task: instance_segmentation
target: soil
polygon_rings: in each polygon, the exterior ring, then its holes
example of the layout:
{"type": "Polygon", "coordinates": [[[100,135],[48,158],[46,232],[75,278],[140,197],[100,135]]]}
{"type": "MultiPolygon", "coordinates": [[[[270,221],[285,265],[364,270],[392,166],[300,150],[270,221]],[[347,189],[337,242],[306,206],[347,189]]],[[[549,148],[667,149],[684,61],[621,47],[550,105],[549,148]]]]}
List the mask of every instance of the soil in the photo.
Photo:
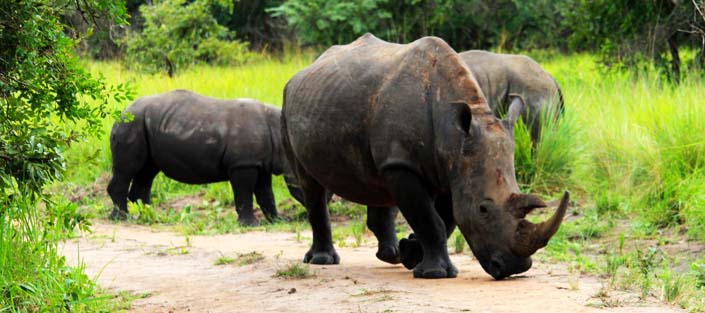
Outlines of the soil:
{"type": "Polygon", "coordinates": [[[563,264],[548,264],[536,261],[532,269],[520,276],[496,282],[481,269],[477,261],[467,254],[453,254],[451,258],[460,271],[458,278],[437,280],[413,279],[411,272],[399,265],[390,265],[375,259],[376,241],[368,236],[360,247],[343,247],[337,249],[341,259],[341,265],[309,266],[313,276],[303,279],[287,279],[275,276],[277,270],[300,262],[310,243],[310,234],[304,234],[299,242],[294,233],[258,232],[211,236],[186,237],[176,233],[154,231],[148,227],[124,224],[111,224],[98,221],[93,225],[93,233],[63,243],[61,251],[74,266],[80,258],[85,264],[87,274],[97,277],[98,284],[113,291],[125,291],[146,296],[133,302],[132,311],[139,312],[298,312],[317,310],[331,312],[604,312],[679,312],[677,308],[656,303],[653,299],[639,300],[635,294],[610,292],[608,296],[599,297],[602,284],[598,278],[571,273],[563,264]],[[240,265],[238,261],[225,265],[214,265],[220,256],[234,257],[254,251],[261,253],[265,257],[254,264],[240,265]]]}

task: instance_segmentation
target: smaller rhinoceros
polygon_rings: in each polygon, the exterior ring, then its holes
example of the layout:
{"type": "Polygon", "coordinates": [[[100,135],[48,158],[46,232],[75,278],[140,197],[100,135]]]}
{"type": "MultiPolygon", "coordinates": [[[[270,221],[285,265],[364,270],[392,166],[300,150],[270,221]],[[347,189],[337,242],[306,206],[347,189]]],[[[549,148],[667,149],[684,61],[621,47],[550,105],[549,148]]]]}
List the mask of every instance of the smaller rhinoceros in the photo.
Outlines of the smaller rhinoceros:
{"type": "Polygon", "coordinates": [[[462,60],[471,71],[484,94],[493,113],[497,116],[508,111],[513,101],[524,101],[524,106],[515,106],[515,108],[522,108],[521,116],[531,133],[531,139],[535,144],[538,140],[540,135],[542,110],[552,110],[544,113],[548,116],[558,117],[563,109],[563,96],[559,86],[553,77],[542,68],[539,64],[529,57],[523,55],[501,54],[478,50],[471,50],[458,54],[462,60]]]}
{"type": "MultiPolygon", "coordinates": [[[[126,109],[133,117],[132,121],[115,123],[110,134],[113,176],[110,181],[107,190],[115,206],[110,216],[114,219],[124,219],[127,215],[127,200],[150,203],[151,185],[156,175],[161,171],[168,177],[187,184],[203,184],[230,180],[234,195],[239,224],[251,226],[259,224],[252,207],[253,193],[268,221],[278,218],[272,187],[271,174],[290,173],[281,145],[280,120],[281,112],[278,108],[250,99],[222,100],[206,97],[182,89],[169,92],[141,98],[137,100],[126,109]]],[[[300,193],[293,185],[289,185],[290,192],[298,199],[300,193]]],[[[293,176],[285,175],[286,183],[293,183],[293,176]]]]}

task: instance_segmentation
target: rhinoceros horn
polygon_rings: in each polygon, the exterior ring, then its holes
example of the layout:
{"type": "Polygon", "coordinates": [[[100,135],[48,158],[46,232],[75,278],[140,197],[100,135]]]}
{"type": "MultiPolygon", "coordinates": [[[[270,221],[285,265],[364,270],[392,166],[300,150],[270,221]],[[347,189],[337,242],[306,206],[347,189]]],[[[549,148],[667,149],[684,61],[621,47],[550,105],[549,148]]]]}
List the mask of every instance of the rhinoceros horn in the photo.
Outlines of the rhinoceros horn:
{"type": "Polygon", "coordinates": [[[518,255],[527,257],[531,255],[537,250],[547,245],[549,240],[557,231],[566,213],[569,201],[569,193],[567,190],[564,194],[556,211],[550,219],[538,224],[531,223],[525,219],[521,220],[518,225],[513,251],[518,255]]]}
{"type": "Polygon", "coordinates": [[[512,208],[513,215],[518,218],[523,218],[532,211],[537,208],[542,208],[547,206],[544,201],[537,196],[532,194],[515,194],[510,197],[509,207],[512,208]]]}

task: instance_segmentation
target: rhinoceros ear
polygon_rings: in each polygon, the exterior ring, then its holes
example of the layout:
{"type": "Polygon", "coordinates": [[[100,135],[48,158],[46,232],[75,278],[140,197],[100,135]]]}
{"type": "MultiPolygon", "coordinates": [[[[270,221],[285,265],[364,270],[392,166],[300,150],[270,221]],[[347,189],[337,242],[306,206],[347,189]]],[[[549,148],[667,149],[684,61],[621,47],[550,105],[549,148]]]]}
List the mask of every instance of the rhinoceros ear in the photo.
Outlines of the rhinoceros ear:
{"type": "Polygon", "coordinates": [[[525,109],[525,105],[521,97],[517,96],[512,96],[512,100],[508,109],[507,114],[503,122],[505,127],[511,132],[513,132],[514,125],[520,116],[524,113],[525,109]]]}
{"type": "Polygon", "coordinates": [[[452,102],[451,105],[455,121],[454,122],[456,127],[461,130],[465,133],[469,133],[472,121],[472,116],[471,111],[467,103],[463,102],[452,102]]]}

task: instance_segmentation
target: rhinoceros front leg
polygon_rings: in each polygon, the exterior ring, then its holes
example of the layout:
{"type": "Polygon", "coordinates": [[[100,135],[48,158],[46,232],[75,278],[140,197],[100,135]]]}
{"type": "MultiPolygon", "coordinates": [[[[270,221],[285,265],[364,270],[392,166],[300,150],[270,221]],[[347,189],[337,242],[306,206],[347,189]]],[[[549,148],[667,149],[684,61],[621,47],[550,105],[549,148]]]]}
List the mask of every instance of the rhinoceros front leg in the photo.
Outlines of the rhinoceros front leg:
{"type": "Polygon", "coordinates": [[[275,201],[272,189],[272,179],[271,174],[263,170],[260,169],[255,188],[255,192],[256,200],[263,212],[268,221],[272,222],[279,219],[278,213],[276,208],[275,201]]]}
{"type": "Polygon", "coordinates": [[[389,168],[383,173],[389,189],[396,201],[401,212],[414,232],[423,252],[422,261],[415,266],[413,272],[415,278],[451,278],[457,276],[457,270],[450,260],[448,255],[446,243],[447,239],[447,234],[444,221],[434,207],[432,196],[421,178],[411,171],[401,168],[389,168]]]}
{"type": "Polygon", "coordinates": [[[377,258],[387,263],[396,264],[400,263],[399,248],[397,241],[395,226],[395,220],[398,213],[398,207],[381,207],[367,206],[367,226],[374,234],[378,240],[378,250],[376,254],[377,258]]]}
{"type": "Polygon", "coordinates": [[[258,175],[258,169],[254,167],[248,167],[246,168],[237,168],[229,171],[229,177],[235,200],[236,209],[238,216],[238,223],[244,226],[255,226],[259,225],[259,220],[255,217],[253,209],[253,194],[256,186],[258,175]]]}
{"type": "MultiPolygon", "coordinates": [[[[423,258],[423,250],[415,234],[411,233],[407,238],[401,239],[399,243],[400,255],[400,262],[408,269],[413,269],[423,258]]],[[[446,229],[446,236],[448,239],[456,227],[456,223],[452,214],[452,203],[450,195],[443,195],[438,197],[437,197],[434,203],[436,210],[443,221],[446,229]]]]}

